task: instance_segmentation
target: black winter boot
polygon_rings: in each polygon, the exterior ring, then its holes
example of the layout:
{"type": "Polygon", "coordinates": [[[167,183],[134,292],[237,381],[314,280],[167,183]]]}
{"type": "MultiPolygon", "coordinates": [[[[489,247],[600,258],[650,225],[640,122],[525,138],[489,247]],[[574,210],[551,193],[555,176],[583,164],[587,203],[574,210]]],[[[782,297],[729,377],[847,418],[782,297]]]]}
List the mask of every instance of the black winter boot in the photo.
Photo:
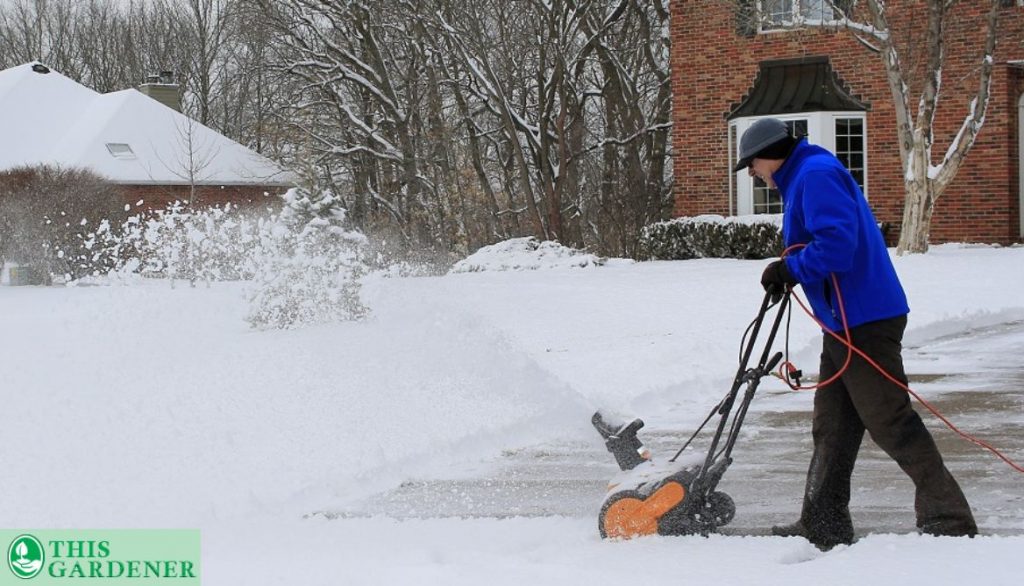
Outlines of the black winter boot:
{"type": "Polygon", "coordinates": [[[919,522],[918,532],[935,536],[968,537],[974,538],[978,532],[977,527],[972,518],[965,520],[957,518],[958,519],[934,519],[927,522],[919,522]]]}

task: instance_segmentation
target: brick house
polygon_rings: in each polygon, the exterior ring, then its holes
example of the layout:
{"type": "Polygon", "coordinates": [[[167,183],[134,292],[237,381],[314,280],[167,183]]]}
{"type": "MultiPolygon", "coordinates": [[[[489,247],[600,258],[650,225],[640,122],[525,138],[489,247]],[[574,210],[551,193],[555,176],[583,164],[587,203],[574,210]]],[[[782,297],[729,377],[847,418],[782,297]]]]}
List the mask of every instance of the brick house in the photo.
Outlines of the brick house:
{"type": "Polygon", "coordinates": [[[27,63],[0,72],[0,170],[41,165],[89,169],[119,187],[127,205],[140,211],[162,207],[174,201],[187,201],[201,206],[231,203],[238,205],[265,205],[294,184],[294,178],[272,161],[178,112],[168,97],[177,95],[177,86],[153,80],[140,88],[100,94],[38,63],[27,63]]]}
{"type": "MultiPolygon", "coordinates": [[[[894,109],[881,58],[848,31],[813,28],[782,30],[774,23],[797,10],[806,15],[830,9],[824,0],[672,0],[671,7],[674,172],[676,177],[674,215],[778,213],[782,206],[776,194],[743,173],[731,174],[741,133],[755,120],[769,115],[782,119],[813,142],[834,151],[858,179],[879,221],[892,226],[887,238],[894,243],[902,217],[904,191],[894,109]]],[[[991,101],[982,131],[951,186],[937,201],[930,237],[932,243],[963,241],[1009,244],[1024,237],[1022,169],[1024,165],[1024,0],[1002,0],[991,101]]],[[[947,56],[936,123],[933,162],[948,146],[967,113],[967,96],[978,90],[977,71],[984,40],[984,19],[988,2],[969,0],[958,4],[958,18],[948,25],[945,47],[947,56]]],[[[923,6],[912,0],[888,2],[891,29],[902,32],[924,19],[923,6]]]]}

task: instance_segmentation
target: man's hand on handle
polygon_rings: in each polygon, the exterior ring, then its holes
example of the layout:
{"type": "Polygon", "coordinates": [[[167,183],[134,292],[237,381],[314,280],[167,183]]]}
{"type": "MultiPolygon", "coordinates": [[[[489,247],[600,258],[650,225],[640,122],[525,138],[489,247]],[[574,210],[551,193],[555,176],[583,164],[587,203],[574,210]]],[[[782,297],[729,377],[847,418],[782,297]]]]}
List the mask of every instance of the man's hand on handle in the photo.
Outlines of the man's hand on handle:
{"type": "Polygon", "coordinates": [[[792,276],[784,260],[780,258],[770,263],[763,272],[761,278],[761,283],[765,291],[772,294],[772,302],[778,301],[789,286],[797,284],[797,280],[792,276]]]}

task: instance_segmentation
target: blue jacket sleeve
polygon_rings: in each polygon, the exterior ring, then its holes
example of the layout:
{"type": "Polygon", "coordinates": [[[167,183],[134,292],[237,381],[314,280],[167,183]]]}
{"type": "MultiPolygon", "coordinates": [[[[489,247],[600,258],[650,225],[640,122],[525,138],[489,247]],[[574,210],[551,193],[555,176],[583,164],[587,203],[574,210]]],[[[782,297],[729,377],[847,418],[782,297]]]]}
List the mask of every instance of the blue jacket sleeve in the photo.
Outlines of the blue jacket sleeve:
{"type": "Polygon", "coordinates": [[[842,273],[852,268],[855,250],[858,244],[858,224],[859,220],[857,194],[851,192],[836,172],[829,170],[815,170],[806,174],[802,187],[802,209],[805,227],[812,236],[807,246],[787,256],[787,266],[794,277],[801,283],[821,281],[831,273],[842,273]]]}

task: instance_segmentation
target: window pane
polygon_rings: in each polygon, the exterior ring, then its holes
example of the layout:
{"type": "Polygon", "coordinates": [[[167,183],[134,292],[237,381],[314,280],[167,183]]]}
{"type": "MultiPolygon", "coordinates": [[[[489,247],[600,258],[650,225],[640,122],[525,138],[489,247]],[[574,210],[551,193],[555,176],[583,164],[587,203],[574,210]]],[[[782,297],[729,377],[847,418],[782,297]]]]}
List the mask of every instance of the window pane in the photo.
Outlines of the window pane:
{"type": "Polygon", "coordinates": [[[835,120],[835,151],[837,157],[851,173],[863,191],[864,188],[865,151],[864,146],[864,121],[860,118],[840,118],[835,120]]]}
{"type": "Polygon", "coordinates": [[[851,171],[851,174],[857,183],[863,191],[864,181],[864,171],[861,169],[855,169],[851,171]]]}
{"type": "Polygon", "coordinates": [[[773,214],[782,213],[783,209],[781,195],[777,190],[768,188],[764,181],[757,177],[753,178],[753,214],[773,214]]]}
{"type": "Polygon", "coordinates": [[[804,119],[787,121],[786,124],[790,131],[791,136],[796,137],[807,136],[808,132],[808,121],[804,119]]]}
{"type": "Polygon", "coordinates": [[[803,17],[807,19],[818,20],[826,20],[831,19],[833,14],[831,6],[827,0],[801,0],[801,12],[803,17]]]}
{"type": "Polygon", "coordinates": [[[764,18],[764,22],[772,24],[780,24],[793,21],[793,7],[792,0],[762,0],[761,4],[764,18]]]}
{"type": "Polygon", "coordinates": [[[760,4],[762,28],[769,29],[783,25],[791,25],[804,20],[829,20],[833,18],[833,10],[829,0],[800,0],[796,2],[792,0],[761,0],[760,4]]]}

